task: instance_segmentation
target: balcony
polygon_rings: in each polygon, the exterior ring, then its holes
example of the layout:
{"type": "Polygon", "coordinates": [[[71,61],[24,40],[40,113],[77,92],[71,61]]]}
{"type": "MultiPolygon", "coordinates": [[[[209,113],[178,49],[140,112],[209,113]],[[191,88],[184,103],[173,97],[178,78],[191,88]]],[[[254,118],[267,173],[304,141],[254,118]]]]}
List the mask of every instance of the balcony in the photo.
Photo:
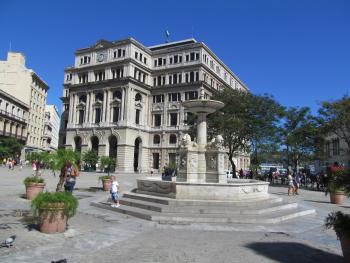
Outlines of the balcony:
{"type": "Polygon", "coordinates": [[[21,141],[25,142],[27,139],[27,137],[25,136],[17,135],[13,133],[7,132],[2,132],[1,131],[0,136],[6,137],[10,137],[15,138],[21,141]]]}
{"type": "Polygon", "coordinates": [[[25,119],[21,117],[19,117],[9,112],[4,110],[0,110],[0,116],[6,117],[14,121],[17,121],[23,123],[21,124],[26,124],[26,119],[25,119]]]}

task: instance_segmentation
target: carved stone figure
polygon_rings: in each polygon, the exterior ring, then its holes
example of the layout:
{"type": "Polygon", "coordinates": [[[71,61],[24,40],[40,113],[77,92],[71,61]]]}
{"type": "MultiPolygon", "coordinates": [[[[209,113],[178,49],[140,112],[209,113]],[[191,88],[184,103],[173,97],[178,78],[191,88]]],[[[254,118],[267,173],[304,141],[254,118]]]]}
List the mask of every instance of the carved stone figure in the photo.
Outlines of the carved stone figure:
{"type": "Polygon", "coordinates": [[[181,141],[180,145],[184,147],[186,147],[190,146],[191,142],[191,138],[189,134],[184,134],[182,138],[181,137],[181,141]]]}

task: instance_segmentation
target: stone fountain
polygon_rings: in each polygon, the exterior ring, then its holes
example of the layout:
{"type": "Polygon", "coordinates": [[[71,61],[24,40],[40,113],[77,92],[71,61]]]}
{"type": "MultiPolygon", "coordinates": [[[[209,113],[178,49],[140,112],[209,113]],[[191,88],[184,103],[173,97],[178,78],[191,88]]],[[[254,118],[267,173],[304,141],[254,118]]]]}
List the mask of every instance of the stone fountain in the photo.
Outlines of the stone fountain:
{"type": "Polygon", "coordinates": [[[225,149],[223,145],[223,139],[221,135],[216,136],[211,142],[207,143],[207,124],[206,119],[207,115],[215,112],[223,107],[225,104],[219,101],[202,99],[192,100],[183,102],[183,106],[189,111],[198,116],[197,127],[197,142],[192,141],[189,134],[185,134],[181,139],[179,150],[179,172],[175,181],[169,182],[159,180],[151,177],[144,179],[139,179],[138,184],[137,193],[168,197],[178,199],[203,200],[215,200],[232,201],[264,198],[268,198],[268,183],[256,180],[243,179],[239,179],[228,182],[224,169],[224,163],[225,149]]]}
{"type": "Polygon", "coordinates": [[[217,223],[230,224],[234,223],[245,224],[266,224],[275,223],[294,218],[315,213],[315,209],[303,208],[296,203],[286,202],[281,197],[268,194],[268,183],[256,180],[235,179],[228,182],[224,170],[224,160],[225,150],[222,136],[218,135],[207,144],[207,137],[206,116],[224,106],[222,102],[200,99],[183,102],[183,106],[198,116],[197,141],[192,141],[190,135],[186,134],[182,137],[179,149],[179,173],[175,181],[163,181],[158,178],[150,177],[137,180],[137,188],[125,193],[120,200],[121,206],[117,208],[111,207],[109,202],[92,202],[91,205],[102,208],[165,224],[217,223]]]}

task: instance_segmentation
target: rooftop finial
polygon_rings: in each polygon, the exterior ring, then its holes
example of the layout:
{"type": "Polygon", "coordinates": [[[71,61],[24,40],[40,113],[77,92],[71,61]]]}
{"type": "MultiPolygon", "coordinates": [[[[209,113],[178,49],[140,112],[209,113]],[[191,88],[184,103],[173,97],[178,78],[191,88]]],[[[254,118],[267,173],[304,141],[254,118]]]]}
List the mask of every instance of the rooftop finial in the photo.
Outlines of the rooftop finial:
{"type": "Polygon", "coordinates": [[[165,34],[166,38],[165,43],[169,43],[169,39],[170,33],[167,29],[165,32],[165,34]]]}

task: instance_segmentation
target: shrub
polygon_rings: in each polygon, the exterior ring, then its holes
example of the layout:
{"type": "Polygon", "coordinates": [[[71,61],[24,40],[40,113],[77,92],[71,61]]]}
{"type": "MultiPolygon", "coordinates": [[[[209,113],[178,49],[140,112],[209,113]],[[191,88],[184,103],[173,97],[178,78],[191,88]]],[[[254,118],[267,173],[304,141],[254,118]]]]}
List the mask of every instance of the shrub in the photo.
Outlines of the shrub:
{"type": "Polygon", "coordinates": [[[350,238],[350,216],[349,214],[345,214],[340,211],[336,211],[338,212],[333,212],[329,214],[325,220],[325,227],[328,229],[333,228],[339,238],[340,237],[345,236],[350,238]]]}
{"type": "Polygon", "coordinates": [[[38,176],[28,176],[30,177],[26,177],[23,182],[24,182],[25,186],[27,187],[29,184],[34,183],[44,183],[44,179],[42,177],[38,176]]]}
{"type": "Polygon", "coordinates": [[[77,210],[78,205],[78,201],[72,194],[64,192],[44,192],[46,193],[41,193],[32,201],[31,208],[34,216],[39,216],[39,210],[42,208],[49,207],[53,204],[64,203],[64,213],[68,216],[66,217],[71,217],[75,215],[77,210]]]}
{"type": "Polygon", "coordinates": [[[100,181],[107,180],[111,180],[112,178],[112,176],[104,175],[105,176],[100,176],[99,179],[100,181]]]}

